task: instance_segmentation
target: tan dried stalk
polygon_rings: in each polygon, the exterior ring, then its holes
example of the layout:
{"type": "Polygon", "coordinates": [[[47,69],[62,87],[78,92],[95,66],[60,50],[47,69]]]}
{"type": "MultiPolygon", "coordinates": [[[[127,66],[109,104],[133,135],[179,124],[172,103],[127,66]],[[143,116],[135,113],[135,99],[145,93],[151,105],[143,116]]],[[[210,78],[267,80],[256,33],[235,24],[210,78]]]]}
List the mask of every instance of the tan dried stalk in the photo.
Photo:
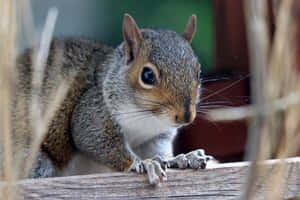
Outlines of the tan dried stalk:
{"type": "MultiPolygon", "coordinates": [[[[286,158],[294,154],[299,146],[300,114],[300,81],[299,72],[295,63],[295,58],[296,48],[295,44],[297,32],[299,29],[299,16],[295,11],[299,12],[300,8],[300,3],[296,0],[273,0],[276,24],[276,31],[272,45],[269,45],[269,41],[267,9],[267,1],[257,0],[244,0],[245,7],[250,55],[252,75],[252,85],[253,104],[246,107],[213,111],[210,116],[212,119],[225,120],[234,120],[244,118],[250,118],[251,125],[249,131],[249,140],[248,150],[250,154],[248,158],[254,162],[250,171],[247,188],[244,199],[252,199],[255,195],[255,186],[256,178],[266,172],[264,168],[255,164],[258,161],[273,158],[286,158]]],[[[280,199],[285,189],[284,185],[285,183],[283,178],[286,174],[284,162],[282,162],[273,169],[275,173],[272,173],[264,182],[270,190],[265,195],[266,199],[280,199]]]]}
{"type": "Polygon", "coordinates": [[[0,106],[0,148],[0,153],[2,150],[4,158],[0,158],[4,161],[2,163],[4,171],[0,173],[7,182],[6,187],[1,188],[0,199],[13,199],[14,195],[13,186],[15,181],[13,173],[12,156],[12,150],[10,132],[11,132],[10,115],[10,106],[12,90],[14,89],[13,83],[14,83],[14,71],[16,53],[15,36],[15,1],[5,0],[0,0],[0,64],[0,106]]]}
{"type": "MultiPolygon", "coordinates": [[[[16,64],[16,54],[17,50],[16,45],[16,12],[15,1],[7,0],[0,0],[0,90],[0,157],[4,170],[0,172],[0,178],[5,180],[7,184],[1,188],[0,195],[0,199],[11,200],[17,196],[17,188],[15,182],[18,178],[27,176],[34,162],[42,141],[47,131],[48,126],[56,111],[66,94],[70,80],[62,80],[58,83],[59,87],[51,92],[50,101],[48,105],[43,104],[41,98],[42,86],[44,75],[44,70],[55,24],[58,12],[55,8],[49,10],[47,19],[39,41],[36,38],[38,35],[34,29],[31,13],[30,1],[25,0],[18,3],[18,9],[23,16],[19,16],[18,27],[23,27],[26,33],[27,39],[31,40],[30,45],[38,43],[39,47],[36,52],[33,58],[32,93],[32,101],[27,106],[25,99],[19,99],[24,106],[30,108],[30,116],[28,116],[31,120],[32,124],[26,124],[32,126],[33,134],[32,140],[29,149],[30,154],[26,160],[25,167],[25,171],[23,161],[21,154],[24,153],[24,145],[16,145],[12,146],[12,128],[14,125],[11,119],[11,112],[10,108],[13,97],[16,80],[17,77],[15,68],[16,64]],[[21,176],[20,172],[24,173],[21,176]]],[[[61,61],[55,61],[58,63],[61,61]]]]}
{"type": "MultiPolygon", "coordinates": [[[[247,26],[248,38],[248,42],[250,57],[251,72],[252,76],[251,85],[251,90],[253,105],[259,110],[264,109],[264,87],[263,89],[264,82],[267,72],[267,68],[269,53],[270,43],[269,39],[269,35],[267,23],[267,17],[268,17],[266,9],[267,5],[267,1],[256,0],[250,1],[244,0],[245,7],[246,21],[247,26]]],[[[249,127],[249,132],[251,132],[248,137],[247,146],[246,159],[253,162],[250,169],[247,181],[247,185],[243,199],[251,199],[253,195],[252,193],[253,189],[252,187],[255,183],[258,172],[260,170],[257,163],[259,161],[258,156],[261,150],[260,141],[262,138],[262,130],[264,121],[264,117],[262,113],[256,113],[255,117],[250,120],[249,127]]]]}
{"type": "MultiPolygon", "coordinates": [[[[53,89],[49,98],[51,102],[47,105],[42,102],[42,87],[47,59],[56,21],[58,14],[58,10],[55,8],[49,8],[48,14],[44,28],[43,28],[40,40],[38,42],[38,47],[33,57],[32,56],[33,61],[32,92],[30,105],[26,106],[30,108],[30,116],[32,129],[32,133],[33,137],[30,145],[29,154],[25,164],[25,170],[18,170],[24,172],[25,176],[29,173],[36,158],[37,154],[40,149],[40,145],[47,131],[49,125],[56,112],[58,107],[64,98],[66,94],[69,87],[69,83],[73,80],[65,80],[61,79],[57,89],[53,89]]],[[[26,23],[29,23],[28,27],[34,28],[32,19],[30,11],[30,2],[23,4],[23,13],[26,14],[28,19],[23,21],[26,23]]],[[[57,67],[60,66],[60,57],[58,54],[54,61],[57,63],[57,67]]],[[[35,30],[26,30],[30,33],[35,33],[35,30]]],[[[34,39],[30,40],[34,43],[34,39]]]]}
{"type": "MultiPolygon", "coordinates": [[[[49,10],[45,25],[43,29],[41,37],[35,58],[33,66],[32,87],[32,97],[31,101],[30,110],[31,120],[32,124],[31,124],[33,132],[32,134],[34,135],[33,140],[31,143],[29,154],[29,158],[26,163],[25,168],[25,174],[28,174],[32,166],[35,159],[41,143],[43,138],[46,133],[49,122],[45,118],[42,113],[43,108],[44,106],[41,101],[40,95],[42,92],[42,86],[44,77],[44,73],[49,50],[55,25],[58,13],[57,9],[54,8],[49,10]]],[[[55,109],[51,109],[51,114],[49,121],[54,115],[55,109]]],[[[49,112],[46,108],[46,113],[49,112]]]]}

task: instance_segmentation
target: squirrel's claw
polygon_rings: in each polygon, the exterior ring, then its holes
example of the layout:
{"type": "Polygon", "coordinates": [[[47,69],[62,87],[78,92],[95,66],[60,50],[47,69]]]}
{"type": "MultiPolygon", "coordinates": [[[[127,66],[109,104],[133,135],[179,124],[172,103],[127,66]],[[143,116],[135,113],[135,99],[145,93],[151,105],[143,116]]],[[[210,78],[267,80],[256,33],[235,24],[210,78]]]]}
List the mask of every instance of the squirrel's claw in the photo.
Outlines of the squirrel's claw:
{"type": "Polygon", "coordinates": [[[148,179],[151,185],[158,185],[162,180],[166,179],[167,176],[165,171],[163,169],[160,163],[157,161],[153,159],[146,159],[148,160],[144,160],[143,163],[146,169],[148,177],[148,179]]]}
{"type": "Polygon", "coordinates": [[[205,155],[205,154],[204,150],[200,149],[188,153],[186,154],[181,154],[169,160],[168,161],[168,167],[171,168],[175,168],[186,169],[188,168],[193,169],[197,169],[202,168],[200,169],[205,169],[207,164],[207,161],[211,160],[214,158],[211,156],[205,155]]]}
{"type": "Polygon", "coordinates": [[[131,166],[130,165],[129,171],[133,171],[139,173],[145,173],[146,171],[146,170],[141,160],[139,159],[135,159],[131,166]]]}
{"type": "Polygon", "coordinates": [[[157,155],[158,156],[153,157],[152,160],[154,160],[158,162],[163,170],[166,171],[168,162],[167,161],[162,159],[161,157],[157,155]]]}
{"type": "Polygon", "coordinates": [[[162,180],[165,180],[167,176],[165,171],[166,169],[166,164],[168,164],[159,157],[157,156],[152,159],[147,159],[142,161],[138,160],[135,161],[131,167],[131,168],[132,171],[136,171],[138,173],[147,173],[149,182],[150,184],[155,186],[159,184],[162,180]]]}

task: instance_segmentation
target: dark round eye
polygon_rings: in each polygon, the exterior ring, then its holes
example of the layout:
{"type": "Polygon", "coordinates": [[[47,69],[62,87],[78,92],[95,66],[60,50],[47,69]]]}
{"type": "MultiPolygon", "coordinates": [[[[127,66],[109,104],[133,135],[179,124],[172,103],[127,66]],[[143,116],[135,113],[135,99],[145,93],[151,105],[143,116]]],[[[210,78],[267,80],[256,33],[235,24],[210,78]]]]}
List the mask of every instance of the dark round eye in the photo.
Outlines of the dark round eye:
{"type": "Polygon", "coordinates": [[[156,83],[156,78],[155,74],[152,69],[148,67],[144,67],[141,74],[141,79],[144,84],[151,85],[155,85],[156,83]]]}

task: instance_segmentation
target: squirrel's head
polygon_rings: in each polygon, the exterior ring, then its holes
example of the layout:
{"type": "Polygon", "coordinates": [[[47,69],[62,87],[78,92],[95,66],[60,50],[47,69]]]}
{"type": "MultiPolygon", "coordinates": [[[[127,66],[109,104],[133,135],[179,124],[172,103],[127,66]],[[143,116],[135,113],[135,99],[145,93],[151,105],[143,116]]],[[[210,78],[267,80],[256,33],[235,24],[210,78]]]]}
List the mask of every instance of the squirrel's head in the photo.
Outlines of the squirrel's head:
{"type": "Polygon", "coordinates": [[[170,127],[178,127],[191,123],[194,119],[196,115],[196,105],[199,93],[200,65],[197,57],[192,49],[190,44],[196,31],[196,15],[191,16],[182,35],[180,35],[173,31],[165,30],[139,29],[132,17],[126,14],[123,23],[123,33],[124,41],[117,49],[112,59],[114,63],[106,79],[105,87],[111,87],[107,91],[115,90],[108,95],[107,101],[116,102],[120,105],[114,105],[115,110],[114,113],[122,118],[122,113],[127,115],[123,118],[130,118],[131,115],[133,119],[139,120],[139,116],[148,117],[155,117],[170,127]],[[117,84],[119,88],[112,88],[112,84],[117,84]],[[115,59],[117,55],[121,59],[115,59]]]}

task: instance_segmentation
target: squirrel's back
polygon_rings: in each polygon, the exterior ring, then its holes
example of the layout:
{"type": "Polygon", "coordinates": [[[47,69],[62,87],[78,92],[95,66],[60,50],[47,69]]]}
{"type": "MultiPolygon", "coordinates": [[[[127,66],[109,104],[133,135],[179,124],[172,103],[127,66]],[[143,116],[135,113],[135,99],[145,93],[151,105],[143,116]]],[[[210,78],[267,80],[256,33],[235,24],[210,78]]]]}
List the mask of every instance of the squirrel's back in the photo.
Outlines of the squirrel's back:
{"type": "MultiPolygon", "coordinates": [[[[43,109],[41,113],[45,113],[47,107],[51,106],[55,94],[61,83],[67,83],[67,91],[48,127],[46,135],[41,146],[41,150],[54,162],[56,166],[61,167],[65,165],[71,158],[73,150],[72,143],[69,133],[69,126],[73,110],[83,92],[96,83],[96,73],[100,70],[105,70],[103,63],[112,51],[112,48],[93,41],[78,39],[56,39],[52,41],[47,61],[43,75],[43,79],[40,97],[43,109]]],[[[32,92],[32,84],[33,62],[32,58],[34,58],[32,49],[25,52],[18,60],[17,70],[18,72],[16,95],[12,106],[14,111],[12,118],[14,122],[13,130],[14,136],[14,143],[22,145],[28,146],[32,140],[32,130],[30,118],[30,108],[32,92]]]]}

